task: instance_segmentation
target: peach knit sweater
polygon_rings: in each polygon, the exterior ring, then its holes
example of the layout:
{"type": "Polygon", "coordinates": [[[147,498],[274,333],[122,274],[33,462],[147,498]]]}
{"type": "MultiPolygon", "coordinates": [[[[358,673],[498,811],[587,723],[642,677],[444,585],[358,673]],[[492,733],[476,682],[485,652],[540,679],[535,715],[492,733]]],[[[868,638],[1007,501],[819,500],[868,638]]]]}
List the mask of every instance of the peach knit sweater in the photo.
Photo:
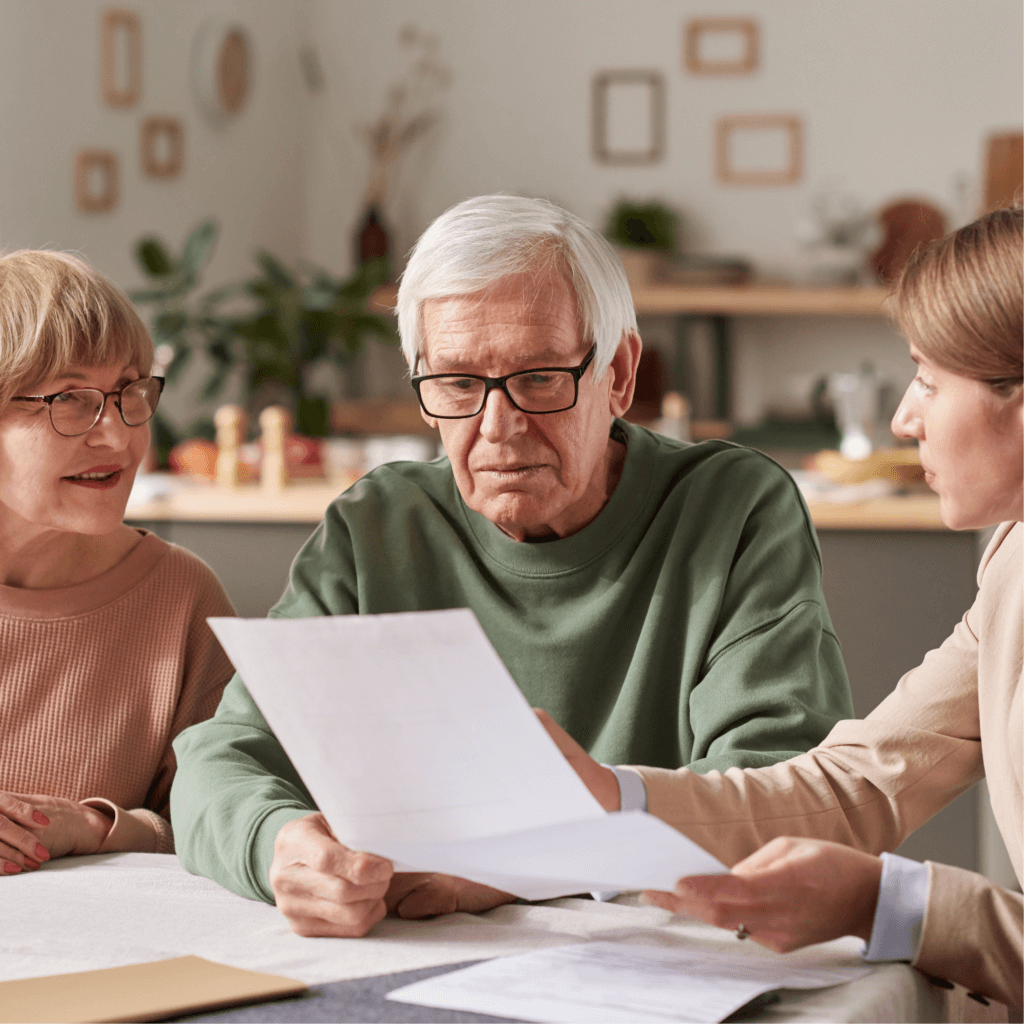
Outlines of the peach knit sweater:
{"type": "Polygon", "coordinates": [[[171,742],[185,728],[212,715],[233,669],[204,619],[235,614],[216,576],[198,557],[143,530],[143,539],[114,568],[83,584],[51,591],[0,587],[0,790],[18,793],[43,793],[91,803],[115,817],[103,849],[173,852],[173,835],[169,821],[169,794],[176,764],[171,742]]]}

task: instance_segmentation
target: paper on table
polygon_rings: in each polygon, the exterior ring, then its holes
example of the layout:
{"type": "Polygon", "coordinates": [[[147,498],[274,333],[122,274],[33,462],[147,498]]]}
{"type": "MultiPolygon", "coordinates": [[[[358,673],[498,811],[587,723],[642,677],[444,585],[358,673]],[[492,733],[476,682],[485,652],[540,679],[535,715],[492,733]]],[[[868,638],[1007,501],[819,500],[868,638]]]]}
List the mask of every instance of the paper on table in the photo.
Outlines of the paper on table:
{"type": "Polygon", "coordinates": [[[759,950],[689,949],[597,942],[553,948],[513,957],[500,958],[418,982],[389,993],[387,998],[398,1002],[560,1024],[587,1020],[618,1024],[663,1020],[677,1022],[719,1022],[760,994],[779,988],[820,988],[845,983],[870,973],[871,968],[855,957],[812,949],[782,956],[759,950]]]}
{"type": "Polygon", "coordinates": [[[644,814],[607,815],[552,743],[469,609],[294,619],[210,619],[210,624],[336,835],[346,845],[387,856],[400,868],[460,874],[530,899],[601,888],[670,888],[682,874],[723,872],[726,868],[679,833],[644,814]]]}
{"type": "Polygon", "coordinates": [[[0,982],[0,1024],[20,1024],[72,1022],[156,1021],[183,1014],[296,995],[308,988],[304,983],[283,977],[249,971],[211,962],[195,955],[107,969],[0,982]]]}

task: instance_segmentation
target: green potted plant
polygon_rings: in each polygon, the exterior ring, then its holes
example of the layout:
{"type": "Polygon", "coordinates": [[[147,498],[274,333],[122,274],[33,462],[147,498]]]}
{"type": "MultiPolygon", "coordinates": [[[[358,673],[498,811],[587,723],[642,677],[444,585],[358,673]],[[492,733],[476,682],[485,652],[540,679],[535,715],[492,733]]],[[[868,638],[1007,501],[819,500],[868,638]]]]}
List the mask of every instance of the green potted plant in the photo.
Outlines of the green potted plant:
{"type": "Polygon", "coordinates": [[[619,256],[632,283],[643,283],[655,277],[658,264],[673,257],[677,250],[678,217],[672,209],[657,201],[638,202],[622,198],[615,206],[609,215],[604,232],[606,236],[618,249],[619,256]]]}
{"type": "MultiPolygon", "coordinates": [[[[369,298],[390,276],[387,260],[375,260],[360,266],[350,278],[338,279],[322,268],[307,266],[294,271],[264,249],[254,256],[259,273],[249,279],[198,296],[194,295],[214,248],[218,227],[208,220],[191,232],[179,256],[173,257],[160,239],[150,236],[139,240],[134,254],[150,285],[129,295],[135,303],[154,306],[151,324],[155,345],[166,346],[168,383],[173,383],[198,349],[205,352],[213,367],[198,396],[204,402],[219,395],[232,372],[241,367],[245,403],[270,386],[285,394],[293,409],[298,433],[321,437],[329,431],[330,398],[309,388],[310,370],[324,362],[344,369],[361,350],[368,335],[393,346],[399,342],[392,318],[369,310],[369,298]]],[[[164,420],[157,427],[157,441],[168,426],[164,420]]]]}

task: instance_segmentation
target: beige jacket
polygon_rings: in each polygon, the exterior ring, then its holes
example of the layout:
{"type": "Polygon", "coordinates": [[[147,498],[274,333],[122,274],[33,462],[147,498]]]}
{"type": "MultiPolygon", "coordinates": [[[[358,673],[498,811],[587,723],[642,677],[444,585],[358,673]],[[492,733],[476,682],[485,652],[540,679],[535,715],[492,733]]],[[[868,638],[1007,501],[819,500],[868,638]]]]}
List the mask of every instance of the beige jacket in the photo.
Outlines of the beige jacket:
{"type": "MultiPolygon", "coordinates": [[[[998,527],[979,568],[979,596],[949,638],[899,681],[895,691],[864,720],[840,721],[817,749],[772,767],[699,774],[637,766],[647,786],[648,809],[731,866],[776,836],[801,836],[832,840],[875,853],[894,850],[904,838],[985,775],[996,819],[1019,882],[1022,877],[1022,746],[1024,742],[1024,712],[1022,708],[1022,635],[1024,631],[1022,588],[1022,525],[1009,522],[998,527]]],[[[999,888],[973,872],[929,862],[928,901],[916,966],[927,974],[949,979],[1015,1007],[1022,1005],[1022,895],[999,888]]]]}

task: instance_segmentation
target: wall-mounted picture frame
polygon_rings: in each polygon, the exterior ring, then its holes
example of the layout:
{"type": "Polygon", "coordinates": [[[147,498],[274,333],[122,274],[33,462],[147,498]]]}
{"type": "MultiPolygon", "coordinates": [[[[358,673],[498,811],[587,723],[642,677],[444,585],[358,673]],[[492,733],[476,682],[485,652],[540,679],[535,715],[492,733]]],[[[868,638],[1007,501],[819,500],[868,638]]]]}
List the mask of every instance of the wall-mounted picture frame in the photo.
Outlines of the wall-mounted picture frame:
{"type": "Polygon", "coordinates": [[[163,116],[150,116],[143,121],[140,136],[142,169],[149,176],[159,178],[173,178],[181,172],[183,164],[184,148],[184,130],[181,122],[178,118],[163,116]]]}
{"type": "Polygon", "coordinates": [[[657,163],[665,156],[666,118],[665,82],[661,74],[652,70],[616,70],[597,73],[592,79],[591,100],[591,140],[593,156],[598,162],[615,165],[644,165],[657,163]]]}
{"type": "Polygon", "coordinates": [[[729,75],[750,74],[758,68],[760,59],[760,31],[758,22],[752,19],[735,17],[706,17],[689,20],[684,26],[683,51],[683,66],[689,73],[700,75],[729,75]]]}
{"type": "Polygon", "coordinates": [[[794,184],[802,178],[804,165],[803,121],[798,115],[777,113],[725,115],[719,118],[715,128],[715,176],[720,183],[743,186],[777,186],[794,184]]]}
{"type": "Polygon", "coordinates": [[[78,210],[89,213],[107,212],[116,206],[119,196],[118,156],[113,152],[105,150],[83,149],[75,155],[73,179],[75,204],[78,210]]]}
{"type": "Polygon", "coordinates": [[[193,42],[191,61],[191,79],[196,102],[209,122],[216,126],[223,125],[239,115],[244,108],[252,90],[255,56],[250,36],[244,26],[235,22],[209,22],[200,27],[193,42]]]}
{"type": "Polygon", "coordinates": [[[118,108],[133,107],[141,97],[142,69],[141,22],[135,13],[124,9],[110,8],[103,13],[101,21],[101,84],[102,98],[107,105],[118,108]]]}

